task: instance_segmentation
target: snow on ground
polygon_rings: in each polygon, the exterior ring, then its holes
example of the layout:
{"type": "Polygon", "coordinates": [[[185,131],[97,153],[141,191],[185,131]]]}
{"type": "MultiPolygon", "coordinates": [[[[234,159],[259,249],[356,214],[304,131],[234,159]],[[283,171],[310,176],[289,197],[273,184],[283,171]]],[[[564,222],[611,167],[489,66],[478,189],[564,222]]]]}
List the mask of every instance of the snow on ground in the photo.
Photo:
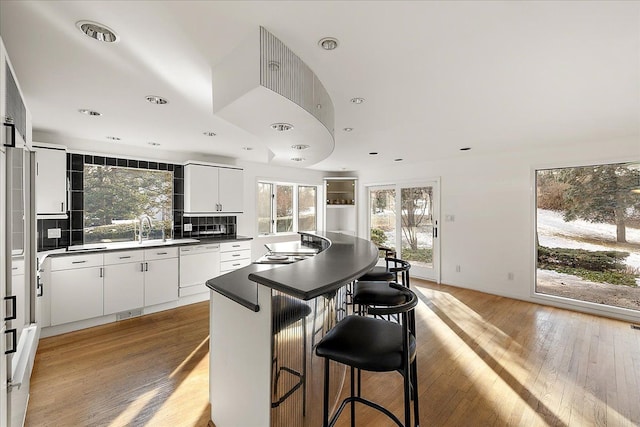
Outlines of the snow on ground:
{"type": "MultiPolygon", "coordinates": [[[[565,222],[561,213],[541,209],[537,209],[537,227],[539,243],[543,246],[553,248],[561,248],[580,249],[596,251],[615,250],[630,252],[629,256],[624,263],[635,268],[640,268],[640,251],[631,251],[627,248],[615,249],[616,231],[615,225],[596,223],[580,220],[565,222]],[[579,238],[605,239],[611,241],[610,245],[601,245],[580,241],[579,238]]],[[[640,229],[636,229],[627,227],[626,232],[627,242],[640,244],[640,229]]]]}

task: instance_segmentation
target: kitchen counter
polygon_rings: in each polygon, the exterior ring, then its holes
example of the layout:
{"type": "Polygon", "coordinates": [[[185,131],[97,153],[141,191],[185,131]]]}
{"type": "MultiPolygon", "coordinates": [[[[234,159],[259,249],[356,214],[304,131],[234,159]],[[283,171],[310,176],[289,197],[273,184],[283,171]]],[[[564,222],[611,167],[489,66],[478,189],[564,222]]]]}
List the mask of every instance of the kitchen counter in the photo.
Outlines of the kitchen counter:
{"type": "Polygon", "coordinates": [[[88,244],[86,245],[75,245],[68,248],[50,250],[38,252],[37,254],[39,265],[42,265],[45,258],[49,257],[68,256],[89,253],[95,253],[126,250],[155,248],[159,247],[174,246],[180,246],[241,241],[252,240],[252,237],[243,236],[239,235],[235,236],[225,236],[216,237],[205,237],[178,239],[168,239],[164,241],[159,239],[149,240],[143,240],[142,244],[136,241],[101,243],[88,244]]]}
{"type": "Polygon", "coordinates": [[[378,259],[378,250],[370,241],[339,233],[325,232],[321,232],[313,234],[300,234],[320,237],[328,242],[329,247],[314,256],[298,262],[283,265],[277,264],[263,264],[257,269],[256,264],[237,270],[230,274],[220,276],[207,281],[207,286],[211,289],[222,294],[244,306],[251,309],[257,305],[255,299],[246,299],[245,295],[255,295],[255,283],[260,284],[303,300],[309,300],[318,296],[329,293],[360,276],[371,269],[376,263],[378,259]]]}
{"type": "MultiPolygon", "coordinates": [[[[320,250],[315,256],[289,264],[253,264],[207,281],[206,286],[211,289],[210,306],[210,335],[209,380],[211,418],[218,427],[252,426],[321,425],[323,363],[314,353],[314,345],[347,313],[346,298],[346,285],[373,267],[378,262],[378,251],[375,245],[366,240],[343,234],[326,232],[317,234],[301,233],[300,245],[284,244],[272,245],[269,249],[292,254],[298,253],[300,248],[316,247],[320,250]],[[302,386],[291,386],[295,378],[300,378],[302,386]]],[[[338,379],[330,394],[330,399],[336,402],[341,392],[340,377],[344,377],[346,369],[343,365],[333,367],[333,377],[338,379]]]]}

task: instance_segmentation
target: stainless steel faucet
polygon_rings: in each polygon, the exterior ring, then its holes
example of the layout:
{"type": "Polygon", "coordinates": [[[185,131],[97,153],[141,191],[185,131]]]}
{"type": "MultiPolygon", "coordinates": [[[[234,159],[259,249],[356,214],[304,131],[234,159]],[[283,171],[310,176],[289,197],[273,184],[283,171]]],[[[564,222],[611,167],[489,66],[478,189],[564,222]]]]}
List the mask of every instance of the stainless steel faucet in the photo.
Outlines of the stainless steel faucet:
{"type": "Polygon", "coordinates": [[[151,219],[147,214],[143,215],[139,218],[140,233],[139,231],[139,243],[141,244],[143,240],[143,229],[145,220],[148,224],[148,228],[149,230],[147,236],[147,240],[149,239],[152,227],[152,221],[151,219]]]}

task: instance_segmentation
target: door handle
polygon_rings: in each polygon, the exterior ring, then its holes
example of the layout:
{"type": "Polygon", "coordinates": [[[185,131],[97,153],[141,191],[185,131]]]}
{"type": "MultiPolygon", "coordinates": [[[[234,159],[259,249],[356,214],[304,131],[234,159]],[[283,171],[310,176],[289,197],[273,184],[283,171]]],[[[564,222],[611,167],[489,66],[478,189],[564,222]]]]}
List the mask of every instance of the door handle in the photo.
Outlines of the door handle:
{"type": "Polygon", "coordinates": [[[4,334],[11,334],[12,338],[12,348],[9,349],[4,352],[6,354],[15,353],[17,350],[17,329],[13,328],[15,329],[6,330],[4,334]]]}
{"type": "Polygon", "coordinates": [[[43,284],[40,279],[40,277],[38,277],[37,281],[36,288],[38,291],[36,294],[37,297],[42,297],[43,295],[43,284]]]}
{"type": "Polygon", "coordinates": [[[12,315],[9,316],[4,318],[5,321],[10,320],[15,320],[17,317],[17,296],[13,295],[14,296],[8,296],[4,297],[4,301],[11,300],[12,302],[12,307],[11,311],[12,315]]]}

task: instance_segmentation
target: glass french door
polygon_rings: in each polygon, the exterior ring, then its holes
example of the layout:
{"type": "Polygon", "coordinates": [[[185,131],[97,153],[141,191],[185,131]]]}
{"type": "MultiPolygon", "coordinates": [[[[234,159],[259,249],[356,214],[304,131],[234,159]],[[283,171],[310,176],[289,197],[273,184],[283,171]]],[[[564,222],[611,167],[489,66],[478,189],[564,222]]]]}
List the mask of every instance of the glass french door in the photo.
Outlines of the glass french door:
{"type": "Polygon", "coordinates": [[[411,276],[439,282],[439,217],[438,213],[439,187],[439,181],[428,181],[413,185],[401,184],[383,186],[369,187],[369,210],[370,238],[375,244],[395,250],[398,257],[411,263],[411,276]]]}

